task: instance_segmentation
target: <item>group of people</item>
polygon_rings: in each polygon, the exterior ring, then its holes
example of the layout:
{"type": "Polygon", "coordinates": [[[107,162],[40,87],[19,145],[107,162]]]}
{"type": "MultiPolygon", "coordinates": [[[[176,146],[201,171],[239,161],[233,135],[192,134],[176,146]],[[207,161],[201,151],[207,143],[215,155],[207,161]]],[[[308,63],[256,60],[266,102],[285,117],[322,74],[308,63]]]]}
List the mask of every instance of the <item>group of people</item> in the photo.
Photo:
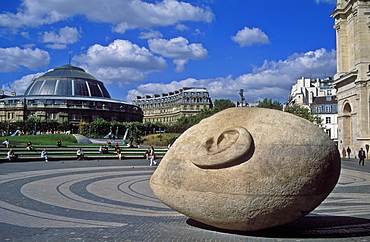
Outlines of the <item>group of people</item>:
{"type": "MultiPolygon", "coordinates": [[[[112,146],[110,142],[108,140],[108,146],[106,145],[101,146],[99,149],[99,153],[102,154],[107,154],[109,152],[109,148],[112,148],[112,146]]],[[[115,152],[119,160],[121,160],[122,156],[122,152],[120,147],[119,146],[117,142],[114,147],[115,148],[115,152]]]]}
{"type": "Polygon", "coordinates": [[[100,154],[107,154],[108,153],[108,149],[107,145],[102,145],[104,146],[100,146],[99,151],[100,154]]]}
{"type": "MultiPolygon", "coordinates": [[[[81,148],[79,148],[76,153],[77,159],[78,160],[84,160],[84,154],[81,148]]],[[[48,154],[46,150],[47,149],[43,149],[43,151],[41,153],[41,157],[44,158],[45,162],[48,162],[48,154]]]]}
{"type": "MultiPolygon", "coordinates": [[[[366,154],[364,150],[362,149],[364,148],[360,148],[359,153],[358,151],[359,165],[365,166],[364,165],[364,161],[366,157],[366,154]]],[[[346,150],[343,146],[342,153],[342,157],[345,158],[346,158],[346,155],[350,160],[351,156],[351,152],[352,152],[349,146],[346,150]]]]}
{"type": "MultiPolygon", "coordinates": [[[[146,150],[145,155],[145,159],[150,161],[150,166],[155,165],[157,165],[157,162],[155,160],[155,154],[154,147],[152,146],[146,150]]],[[[7,152],[7,157],[9,161],[13,161],[17,159],[19,157],[15,154],[13,149],[10,149],[8,153],[7,152]]],[[[120,161],[122,158],[122,151],[117,142],[114,147],[118,158],[120,161]]],[[[84,153],[81,148],[79,148],[76,153],[77,159],[78,160],[84,160],[84,153]]],[[[46,149],[43,149],[40,154],[40,156],[46,161],[44,162],[48,162],[48,153],[46,149]]],[[[99,153],[102,154],[106,154],[108,153],[108,149],[107,145],[104,145],[99,148],[99,153]]],[[[35,150],[30,141],[29,141],[26,146],[27,151],[28,150],[35,150]]],[[[8,148],[10,147],[10,143],[8,139],[6,139],[3,143],[4,147],[8,148]]],[[[58,148],[63,146],[60,140],[58,140],[57,144],[56,144],[58,148]]]]}

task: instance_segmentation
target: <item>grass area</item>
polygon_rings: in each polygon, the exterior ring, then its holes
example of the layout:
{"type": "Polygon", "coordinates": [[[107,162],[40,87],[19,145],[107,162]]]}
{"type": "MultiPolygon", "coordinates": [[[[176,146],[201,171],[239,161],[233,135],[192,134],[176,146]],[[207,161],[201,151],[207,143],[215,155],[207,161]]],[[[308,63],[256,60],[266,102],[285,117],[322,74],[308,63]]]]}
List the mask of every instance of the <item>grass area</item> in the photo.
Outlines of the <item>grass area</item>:
{"type": "Polygon", "coordinates": [[[148,146],[152,146],[150,145],[157,146],[167,146],[168,144],[172,144],[175,140],[177,138],[182,134],[176,133],[163,133],[161,134],[153,134],[146,136],[142,138],[143,144],[143,145],[148,146]]]}
{"type": "Polygon", "coordinates": [[[77,140],[73,135],[57,134],[45,134],[43,135],[33,135],[11,136],[5,136],[0,139],[1,143],[6,139],[8,139],[10,143],[11,146],[26,146],[27,142],[29,142],[29,141],[34,145],[56,145],[57,141],[61,139],[62,145],[70,145],[77,144],[77,140]]]}

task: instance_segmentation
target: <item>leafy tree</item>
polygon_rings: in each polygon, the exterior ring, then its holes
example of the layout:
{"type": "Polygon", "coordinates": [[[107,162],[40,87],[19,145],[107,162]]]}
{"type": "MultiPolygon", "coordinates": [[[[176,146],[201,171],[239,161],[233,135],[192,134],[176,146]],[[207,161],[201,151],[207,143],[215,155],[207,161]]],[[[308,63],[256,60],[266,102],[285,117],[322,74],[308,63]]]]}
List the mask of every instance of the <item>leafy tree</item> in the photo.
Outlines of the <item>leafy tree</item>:
{"type": "Polygon", "coordinates": [[[71,123],[68,121],[62,121],[64,122],[60,123],[59,128],[59,130],[64,131],[66,131],[71,130],[72,126],[71,128],[71,123]]]}
{"type": "Polygon", "coordinates": [[[110,131],[110,123],[107,121],[101,118],[90,123],[91,127],[91,131],[96,135],[98,136],[102,136],[107,135],[110,131]]]}
{"type": "Polygon", "coordinates": [[[213,106],[214,113],[224,110],[228,108],[235,107],[235,105],[231,100],[227,99],[218,99],[217,101],[217,98],[214,102],[214,108],[213,106]]]}
{"type": "Polygon", "coordinates": [[[80,124],[79,122],[79,133],[83,135],[88,135],[89,133],[89,123],[85,122],[81,122],[80,124]]]}
{"type": "Polygon", "coordinates": [[[25,122],[25,131],[29,131],[29,132],[33,131],[37,131],[36,130],[41,128],[40,123],[41,123],[41,119],[39,117],[32,115],[33,116],[29,116],[25,122]]]}
{"type": "Polygon", "coordinates": [[[8,127],[8,122],[4,121],[1,121],[0,124],[0,129],[1,135],[5,135],[3,134],[8,135],[6,134],[8,127]]]}
{"type": "Polygon", "coordinates": [[[24,131],[26,128],[26,124],[24,120],[18,120],[14,122],[13,121],[11,125],[12,127],[12,132],[13,132],[17,130],[24,131]]]}
{"type": "Polygon", "coordinates": [[[42,120],[40,123],[40,130],[44,132],[49,131],[54,131],[59,129],[59,124],[56,120],[46,119],[47,120],[42,120]]]}
{"type": "Polygon", "coordinates": [[[179,119],[178,119],[176,123],[173,124],[168,127],[168,132],[178,133],[182,133],[183,132],[194,125],[198,123],[205,118],[209,117],[213,115],[218,112],[219,112],[228,108],[235,107],[235,104],[228,99],[218,99],[220,100],[215,100],[213,108],[206,108],[201,110],[198,114],[191,116],[183,116],[179,119]]]}
{"type": "Polygon", "coordinates": [[[131,139],[136,140],[140,137],[141,137],[143,132],[142,131],[143,124],[141,122],[137,122],[138,121],[134,122],[130,122],[125,124],[126,129],[129,129],[129,131],[127,139],[131,139]]]}
{"type": "Polygon", "coordinates": [[[113,135],[118,136],[121,134],[119,133],[123,134],[125,130],[125,127],[123,123],[116,121],[111,121],[110,124],[111,130],[113,134],[113,135]]]}
{"type": "Polygon", "coordinates": [[[321,127],[322,125],[322,120],[316,115],[308,108],[301,106],[297,104],[293,104],[295,105],[288,106],[284,111],[291,113],[300,117],[308,120],[312,122],[321,127]]]}
{"type": "Polygon", "coordinates": [[[268,99],[266,97],[263,101],[258,104],[258,107],[262,108],[266,108],[273,109],[282,110],[283,105],[278,101],[273,101],[272,99],[268,99]]]}
{"type": "Polygon", "coordinates": [[[168,132],[177,133],[182,133],[189,128],[197,123],[195,120],[195,116],[184,116],[180,117],[177,121],[168,128],[168,132]]]}

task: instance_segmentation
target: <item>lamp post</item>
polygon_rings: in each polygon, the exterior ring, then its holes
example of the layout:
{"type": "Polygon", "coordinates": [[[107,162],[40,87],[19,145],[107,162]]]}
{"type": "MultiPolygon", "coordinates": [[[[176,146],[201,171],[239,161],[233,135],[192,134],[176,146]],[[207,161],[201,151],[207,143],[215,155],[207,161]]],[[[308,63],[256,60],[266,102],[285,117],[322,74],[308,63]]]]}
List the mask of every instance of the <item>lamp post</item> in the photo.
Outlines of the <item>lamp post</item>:
{"type": "Polygon", "coordinates": [[[241,98],[241,105],[243,108],[243,104],[245,101],[244,94],[243,96],[244,90],[242,89],[241,88],[239,94],[241,98]]]}

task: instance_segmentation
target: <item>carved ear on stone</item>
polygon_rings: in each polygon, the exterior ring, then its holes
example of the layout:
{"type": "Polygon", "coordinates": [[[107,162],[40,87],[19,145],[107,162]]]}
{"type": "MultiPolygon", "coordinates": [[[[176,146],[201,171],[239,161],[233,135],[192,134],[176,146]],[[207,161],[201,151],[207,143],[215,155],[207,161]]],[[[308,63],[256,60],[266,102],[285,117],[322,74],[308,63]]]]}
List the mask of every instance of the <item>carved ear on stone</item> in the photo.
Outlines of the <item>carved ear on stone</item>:
{"type": "Polygon", "coordinates": [[[201,146],[200,145],[201,150],[197,154],[199,155],[196,160],[191,161],[199,167],[203,168],[214,169],[224,168],[232,166],[239,164],[248,160],[252,157],[254,150],[254,142],[252,137],[248,130],[242,127],[233,127],[225,130],[213,137],[207,138],[201,146]]]}

